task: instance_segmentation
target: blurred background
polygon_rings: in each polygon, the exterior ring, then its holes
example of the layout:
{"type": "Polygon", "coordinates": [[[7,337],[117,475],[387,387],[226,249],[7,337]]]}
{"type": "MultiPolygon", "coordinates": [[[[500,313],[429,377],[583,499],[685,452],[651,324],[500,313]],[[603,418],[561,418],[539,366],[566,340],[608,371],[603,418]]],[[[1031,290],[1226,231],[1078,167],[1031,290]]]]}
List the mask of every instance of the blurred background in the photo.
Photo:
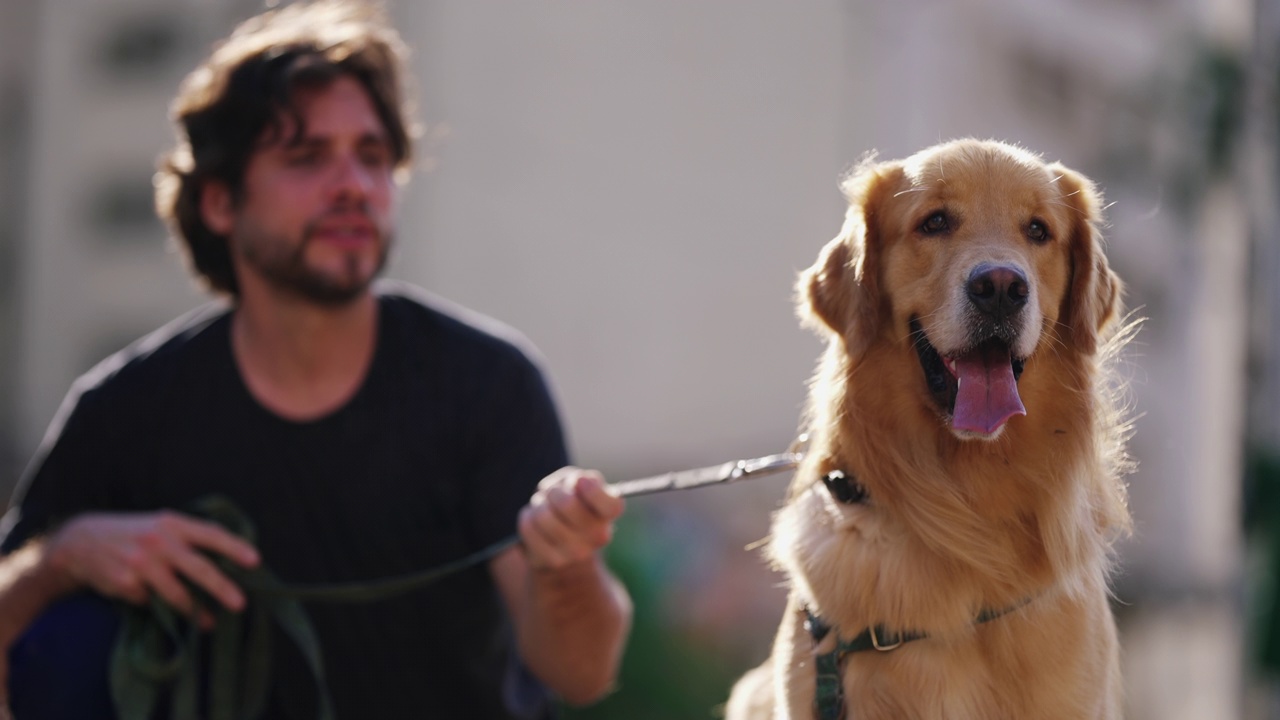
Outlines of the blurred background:
{"type": "MultiPolygon", "coordinates": [[[[1280,247],[1276,95],[1280,72],[1280,0],[903,0],[702,1],[400,0],[389,7],[413,52],[414,92],[425,129],[417,172],[403,199],[398,253],[389,272],[522,329],[545,353],[577,461],[616,480],[782,451],[793,438],[820,342],[793,319],[793,280],[840,227],[845,204],[836,186],[842,173],[870,150],[893,159],[944,139],[972,135],[1016,142],[1094,177],[1109,199],[1108,252],[1146,324],[1125,359],[1138,419],[1130,497],[1137,533],[1123,545],[1116,591],[1131,719],[1280,718],[1280,640],[1273,568],[1280,564],[1280,247]]],[[[264,7],[258,0],[5,0],[0,13],[0,492],[6,498],[73,378],[110,352],[202,301],[153,215],[151,177],[158,154],[173,142],[166,106],[180,79],[234,23],[264,7]]],[[[784,593],[756,550],[788,479],[784,477],[632,502],[609,557],[636,597],[637,616],[618,694],[570,718],[712,718],[736,676],[766,657],[784,593]]]]}

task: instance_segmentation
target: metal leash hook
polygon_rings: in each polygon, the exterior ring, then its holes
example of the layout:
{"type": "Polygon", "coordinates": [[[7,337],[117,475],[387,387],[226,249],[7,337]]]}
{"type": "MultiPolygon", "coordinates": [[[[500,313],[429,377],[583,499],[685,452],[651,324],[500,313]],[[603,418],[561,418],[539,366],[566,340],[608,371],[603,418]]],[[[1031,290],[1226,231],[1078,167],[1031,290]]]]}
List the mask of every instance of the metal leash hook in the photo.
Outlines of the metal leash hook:
{"type": "Polygon", "coordinates": [[[681,490],[736,481],[741,479],[771,475],[795,469],[803,457],[803,452],[797,451],[803,441],[799,438],[787,452],[754,458],[731,461],[717,465],[676,472],[671,472],[649,477],[615,483],[611,485],[621,497],[630,497],[674,490],[681,490]]]}

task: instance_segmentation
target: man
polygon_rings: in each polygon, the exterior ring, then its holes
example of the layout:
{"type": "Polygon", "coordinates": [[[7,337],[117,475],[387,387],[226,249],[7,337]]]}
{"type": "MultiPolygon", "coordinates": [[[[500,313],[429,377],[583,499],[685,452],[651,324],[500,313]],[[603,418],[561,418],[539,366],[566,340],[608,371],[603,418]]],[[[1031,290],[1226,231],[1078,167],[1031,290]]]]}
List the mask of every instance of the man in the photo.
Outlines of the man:
{"type": "MultiPolygon", "coordinates": [[[[181,139],[162,167],[156,202],[202,279],[230,302],[194,312],[104,362],[74,385],[0,527],[0,650],[9,649],[55,601],[82,590],[138,604],[155,594],[180,611],[194,613],[190,582],[233,611],[244,609],[246,595],[207,558],[211,552],[247,568],[263,563],[288,582],[315,584],[364,581],[409,573],[460,558],[517,531],[522,542],[480,567],[404,596],[367,605],[309,605],[338,717],[541,717],[548,711],[524,670],[569,703],[590,703],[613,684],[630,619],[630,600],[598,557],[623,506],[596,474],[566,467],[561,429],[541,375],[511,334],[403,286],[373,282],[389,253],[399,178],[408,166],[411,144],[400,93],[401,42],[378,12],[366,7],[328,3],[284,8],[244,22],[183,84],[173,108],[181,139]],[[211,492],[227,496],[253,518],[258,530],[257,546],[179,510],[211,492]]],[[[270,717],[314,717],[315,689],[302,658],[282,651],[273,671],[270,717]]]]}

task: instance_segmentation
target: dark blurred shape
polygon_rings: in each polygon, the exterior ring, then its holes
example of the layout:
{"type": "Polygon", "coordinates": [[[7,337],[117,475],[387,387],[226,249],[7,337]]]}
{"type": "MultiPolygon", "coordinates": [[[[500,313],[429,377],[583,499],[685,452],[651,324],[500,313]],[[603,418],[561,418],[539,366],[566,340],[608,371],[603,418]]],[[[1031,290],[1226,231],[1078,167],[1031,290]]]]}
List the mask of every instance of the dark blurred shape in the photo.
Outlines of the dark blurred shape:
{"type": "Polygon", "coordinates": [[[142,241],[153,242],[162,228],[155,215],[153,190],[149,179],[152,172],[147,168],[144,173],[124,172],[100,180],[90,191],[88,224],[98,229],[104,238],[111,241],[132,244],[142,241]]]}
{"type": "Polygon", "coordinates": [[[66,598],[51,606],[14,645],[10,652],[10,704],[14,717],[24,720],[111,720],[116,717],[112,707],[107,674],[107,658],[119,624],[119,616],[112,602],[98,595],[86,592],[66,598]]]}
{"type": "Polygon", "coordinates": [[[1280,676],[1280,593],[1277,581],[1280,576],[1280,451],[1275,448],[1255,447],[1246,452],[1244,515],[1245,529],[1254,545],[1262,548],[1266,559],[1263,576],[1251,578],[1255,596],[1254,611],[1248,621],[1253,626],[1247,636],[1253,639],[1252,656],[1257,668],[1268,675],[1280,676]]]}
{"type": "Polygon", "coordinates": [[[104,37],[96,55],[98,61],[107,72],[122,79],[135,78],[148,78],[173,66],[181,53],[183,34],[177,18],[170,14],[147,13],[122,20],[104,37]]]}

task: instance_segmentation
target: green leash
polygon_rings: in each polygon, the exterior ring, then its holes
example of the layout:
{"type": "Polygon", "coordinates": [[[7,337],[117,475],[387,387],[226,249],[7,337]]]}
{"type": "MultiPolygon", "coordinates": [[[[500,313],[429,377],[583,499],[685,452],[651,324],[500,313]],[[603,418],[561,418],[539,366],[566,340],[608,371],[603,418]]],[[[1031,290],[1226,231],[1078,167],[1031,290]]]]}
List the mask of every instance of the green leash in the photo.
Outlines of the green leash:
{"type": "MultiPolygon", "coordinates": [[[[149,604],[138,606],[121,603],[122,624],[110,657],[109,682],[118,720],[150,720],[161,705],[167,705],[169,720],[255,720],[265,713],[271,665],[272,622],[279,626],[304,657],[319,693],[317,720],[336,719],[327,687],[319,640],[301,601],[355,603],[381,600],[421,588],[497,556],[519,541],[514,535],[459,559],[418,573],[362,583],[298,586],[287,586],[265,567],[245,568],[215,553],[209,556],[216,566],[246,594],[246,609],[240,613],[231,612],[199,588],[188,584],[198,608],[213,614],[214,629],[203,633],[190,617],[173,609],[153,593],[149,604]],[[200,713],[200,679],[207,678],[205,713],[200,713]]],[[[623,497],[694,488],[793,470],[802,455],[788,452],[612,484],[613,491],[623,497]]],[[[215,522],[255,545],[256,531],[247,515],[224,496],[208,496],[197,501],[191,509],[192,514],[215,522]]]]}
{"type": "MultiPolygon", "coordinates": [[[[166,717],[172,720],[250,720],[261,717],[266,709],[272,653],[272,623],[277,624],[302,655],[317,686],[318,720],[334,720],[335,714],[327,687],[319,639],[300,601],[359,603],[389,598],[425,586],[494,557],[517,542],[514,535],[456,561],[423,572],[371,582],[335,585],[287,586],[265,567],[245,568],[217,555],[210,558],[247,596],[245,612],[231,612],[199,589],[189,585],[199,607],[213,614],[215,624],[210,632],[202,632],[193,620],[154,595],[147,606],[121,604],[122,624],[110,657],[109,682],[118,720],[150,720],[161,705],[167,705],[166,717]],[[207,678],[205,713],[200,712],[200,678],[207,678]]],[[[217,522],[251,543],[256,543],[256,531],[247,516],[228,499],[214,495],[197,501],[192,514],[217,522]]]]}

